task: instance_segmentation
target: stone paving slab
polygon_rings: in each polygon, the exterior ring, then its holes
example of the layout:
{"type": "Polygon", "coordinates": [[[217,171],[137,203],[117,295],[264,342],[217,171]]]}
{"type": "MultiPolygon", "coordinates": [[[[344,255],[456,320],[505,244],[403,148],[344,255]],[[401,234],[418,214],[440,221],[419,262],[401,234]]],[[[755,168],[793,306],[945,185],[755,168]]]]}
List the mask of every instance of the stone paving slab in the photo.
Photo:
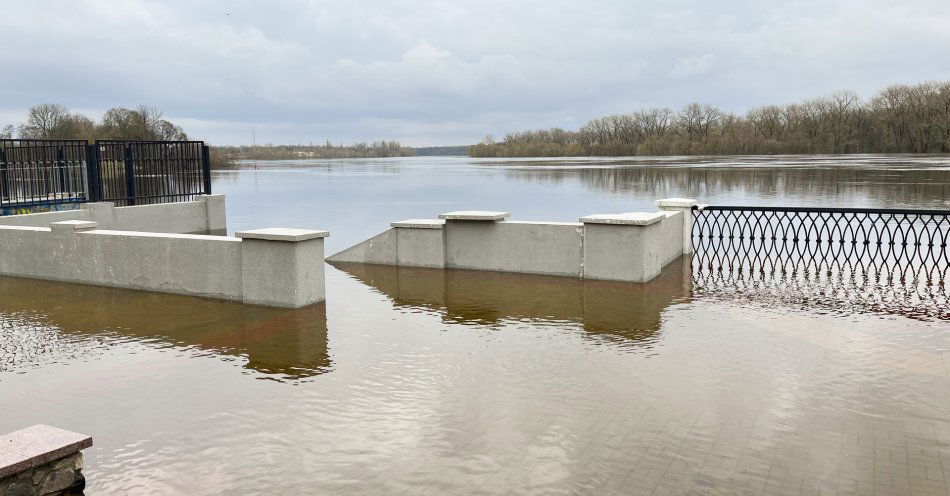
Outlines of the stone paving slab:
{"type": "Polygon", "coordinates": [[[28,468],[49,462],[69,455],[92,446],[92,438],[87,435],[73,432],[42,424],[39,424],[0,436],[0,479],[28,468]]]}

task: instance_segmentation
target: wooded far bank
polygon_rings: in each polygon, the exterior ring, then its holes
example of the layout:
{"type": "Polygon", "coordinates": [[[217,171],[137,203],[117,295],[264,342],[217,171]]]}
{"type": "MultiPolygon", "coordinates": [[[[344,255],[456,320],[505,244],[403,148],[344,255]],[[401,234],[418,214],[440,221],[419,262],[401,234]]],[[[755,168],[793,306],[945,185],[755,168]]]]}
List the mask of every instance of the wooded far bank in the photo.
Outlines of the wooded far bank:
{"type": "Polygon", "coordinates": [[[692,103],[677,112],[667,108],[657,108],[593,119],[576,131],[553,128],[509,133],[498,143],[490,136],[468,149],[471,157],[612,156],[656,155],[804,154],[823,153],[950,153],[950,81],[888,86],[866,101],[849,91],[786,105],[769,105],[753,109],[742,115],[725,112],[711,105],[692,103]]]}

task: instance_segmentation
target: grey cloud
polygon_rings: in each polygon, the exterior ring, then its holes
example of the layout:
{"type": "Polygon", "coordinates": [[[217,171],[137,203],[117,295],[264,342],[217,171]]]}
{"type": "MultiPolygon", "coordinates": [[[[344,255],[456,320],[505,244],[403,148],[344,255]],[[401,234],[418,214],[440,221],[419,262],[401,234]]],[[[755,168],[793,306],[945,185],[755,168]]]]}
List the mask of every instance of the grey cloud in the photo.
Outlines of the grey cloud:
{"type": "Polygon", "coordinates": [[[407,0],[402,2],[244,1],[217,3],[88,0],[83,2],[15,1],[7,10],[17,14],[0,18],[6,47],[0,53],[2,67],[0,116],[22,115],[30,104],[51,100],[77,108],[100,109],[145,103],[159,107],[193,134],[217,143],[243,143],[255,129],[261,142],[347,141],[396,138],[411,144],[470,143],[486,135],[529,127],[574,127],[591,117],[652,106],[678,107],[697,100],[738,112],[764,103],[781,103],[848,88],[865,95],[890,83],[950,78],[946,55],[950,45],[950,1],[918,0],[897,3],[887,0],[797,1],[793,2],[684,0],[676,2],[614,1],[489,1],[473,2],[407,0]]]}

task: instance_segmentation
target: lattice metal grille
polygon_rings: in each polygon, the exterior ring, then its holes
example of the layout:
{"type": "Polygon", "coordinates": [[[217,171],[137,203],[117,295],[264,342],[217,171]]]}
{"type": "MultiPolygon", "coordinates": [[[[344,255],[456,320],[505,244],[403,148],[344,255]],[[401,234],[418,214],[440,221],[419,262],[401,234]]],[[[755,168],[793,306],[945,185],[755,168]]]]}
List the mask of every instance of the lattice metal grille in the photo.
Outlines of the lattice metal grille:
{"type": "Polygon", "coordinates": [[[846,301],[887,311],[950,318],[946,285],[950,276],[950,210],[906,210],[714,206],[694,210],[693,243],[695,254],[693,260],[694,277],[699,285],[773,291],[778,284],[805,299],[817,295],[839,301],[846,301]]]}

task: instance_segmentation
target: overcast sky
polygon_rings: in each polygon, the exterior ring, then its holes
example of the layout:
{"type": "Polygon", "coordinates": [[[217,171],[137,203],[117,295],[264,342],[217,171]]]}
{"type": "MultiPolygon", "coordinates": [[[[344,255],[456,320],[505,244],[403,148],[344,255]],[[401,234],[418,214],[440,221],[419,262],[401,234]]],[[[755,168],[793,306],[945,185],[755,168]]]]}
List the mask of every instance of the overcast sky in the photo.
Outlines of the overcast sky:
{"type": "Polygon", "coordinates": [[[473,143],[486,134],[539,127],[576,128],[589,118],[655,106],[679,107],[694,100],[738,112],[766,103],[784,103],[849,88],[866,97],[887,84],[950,79],[950,0],[885,0],[727,1],[695,0],[640,1],[554,0],[424,1],[420,0],[163,2],[137,0],[93,1],[4,0],[0,26],[0,125],[21,122],[29,105],[42,102],[61,103],[96,118],[110,106],[155,105],[194,137],[218,144],[248,144],[255,130],[258,143],[345,142],[393,138],[410,145],[473,143]]]}

